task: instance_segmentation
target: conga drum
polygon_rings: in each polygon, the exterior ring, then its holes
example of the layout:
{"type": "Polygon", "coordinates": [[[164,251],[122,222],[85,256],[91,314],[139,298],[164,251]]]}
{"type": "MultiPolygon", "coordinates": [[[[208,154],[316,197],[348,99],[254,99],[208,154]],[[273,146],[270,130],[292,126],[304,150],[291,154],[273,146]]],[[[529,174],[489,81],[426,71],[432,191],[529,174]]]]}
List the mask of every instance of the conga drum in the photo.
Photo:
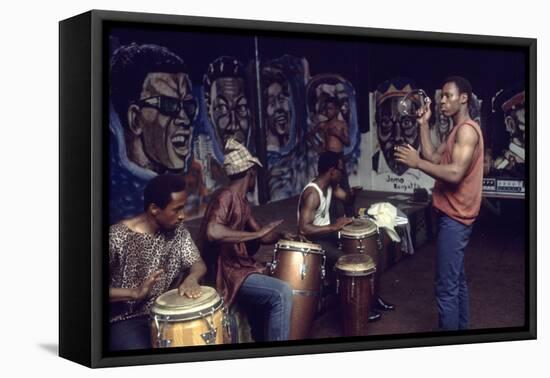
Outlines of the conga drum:
{"type": "Polygon", "coordinates": [[[275,245],[273,258],[270,268],[271,275],[282,280],[287,282],[293,289],[293,303],[290,332],[289,338],[295,340],[308,338],[318,305],[321,283],[325,275],[325,255],[321,246],[317,244],[286,240],[281,240],[275,245]]]}
{"type": "Polygon", "coordinates": [[[223,303],[223,299],[219,296],[215,289],[207,286],[201,286],[202,294],[199,298],[189,298],[185,296],[180,296],[177,289],[171,290],[159,296],[155,301],[151,311],[151,332],[153,348],[179,347],[184,346],[199,345],[224,344],[229,334],[229,325],[226,308],[223,303]]]}
{"type": "Polygon", "coordinates": [[[346,254],[353,254],[358,253],[368,255],[372,260],[376,268],[377,273],[374,276],[374,297],[377,299],[380,280],[380,275],[384,270],[384,259],[386,255],[384,252],[383,236],[375,222],[367,217],[362,218],[355,218],[351,224],[345,226],[339,233],[340,244],[342,251],[346,254]]]}
{"type": "Polygon", "coordinates": [[[340,302],[340,312],[343,331],[345,336],[367,336],[368,317],[370,306],[374,293],[374,274],[376,270],[375,264],[369,255],[355,253],[357,254],[347,254],[339,258],[334,269],[337,275],[337,292],[340,302]]]}
{"type": "Polygon", "coordinates": [[[340,247],[345,254],[363,253],[369,255],[373,260],[376,265],[378,263],[379,253],[382,247],[380,236],[376,223],[370,219],[364,218],[354,218],[353,222],[343,227],[338,235],[339,237],[340,247]]]}

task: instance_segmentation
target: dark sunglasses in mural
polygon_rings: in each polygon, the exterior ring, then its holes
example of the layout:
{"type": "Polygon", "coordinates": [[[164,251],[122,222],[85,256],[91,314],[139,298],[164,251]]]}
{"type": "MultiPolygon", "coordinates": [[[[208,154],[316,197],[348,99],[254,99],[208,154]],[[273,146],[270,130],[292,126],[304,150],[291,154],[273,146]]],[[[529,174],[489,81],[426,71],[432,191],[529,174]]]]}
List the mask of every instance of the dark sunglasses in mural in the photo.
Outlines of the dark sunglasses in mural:
{"type": "Polygon", "coordinates": [[[148,98],[142,99],[135,102],[139,107],[152,107],[156,109],[161,113],[167,116],[175,118],[177,117],[182,109],[190,120],[194,119],[197,113],[198,105],[195,98],[181,100],[177,98],[166,96],[153,96],[148,98]]]}

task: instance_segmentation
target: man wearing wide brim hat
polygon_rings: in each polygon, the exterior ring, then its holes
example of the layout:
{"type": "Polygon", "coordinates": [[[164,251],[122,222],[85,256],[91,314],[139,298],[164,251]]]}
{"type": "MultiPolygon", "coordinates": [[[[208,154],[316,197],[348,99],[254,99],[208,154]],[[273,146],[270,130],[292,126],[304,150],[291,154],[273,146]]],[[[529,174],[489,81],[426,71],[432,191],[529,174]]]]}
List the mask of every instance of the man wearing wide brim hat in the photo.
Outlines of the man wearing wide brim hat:
{"type": "Polygon", "coordinates": [[[244,146],[234,139],[229,139],[226,144],[223,167],[230,180],[229,185],[218,190],[212,196],[201,225],[198,244],[209,270],[215,274],[215,282],[216,288],[228,307],[238,303],[245,308],[253,308],[259,311],[266,310],[267,325],[265,341],[287,340],[289,335],[292,304],[292,289],[287,283],[264,274],[266,269],[249,256],[245,242],[255,240],[265,244],[273,244],[284,236],[273,230],[283,222],[279,220],[262,227],[253,215],[246,194],[255,191],[257,168],[262,168],[262,164],[244,146]]]}

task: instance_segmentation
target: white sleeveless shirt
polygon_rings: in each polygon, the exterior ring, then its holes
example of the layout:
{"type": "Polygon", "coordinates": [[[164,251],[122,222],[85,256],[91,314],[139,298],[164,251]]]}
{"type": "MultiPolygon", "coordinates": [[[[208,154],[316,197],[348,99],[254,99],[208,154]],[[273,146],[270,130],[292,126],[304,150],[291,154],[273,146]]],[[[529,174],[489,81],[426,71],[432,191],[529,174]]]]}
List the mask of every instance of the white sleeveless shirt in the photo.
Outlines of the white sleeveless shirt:
{"type": "Polygon", "coordinates": [[[309,187],[315,188],[319,196],[320,200],[319,207],[315,211],[313,225],[318,226],[324,226],[330,224],[330,216],[329,211],[332,194],[332,187],[328,185],[326,198],[322,191],[316,183],[311,182],[305,186],[300,195],[297,215],[298,223],[299,225],[300,218],[300,214],[299,209],[301,198],[305,190],[309,187]]]}

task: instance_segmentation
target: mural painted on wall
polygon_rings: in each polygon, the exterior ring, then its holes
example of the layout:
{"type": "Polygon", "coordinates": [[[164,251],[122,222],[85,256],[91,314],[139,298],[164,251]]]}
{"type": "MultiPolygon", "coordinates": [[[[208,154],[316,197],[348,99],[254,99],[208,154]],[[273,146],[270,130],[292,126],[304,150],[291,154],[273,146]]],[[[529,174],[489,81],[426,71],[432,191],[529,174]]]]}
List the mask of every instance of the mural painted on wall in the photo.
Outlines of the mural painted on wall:
{"type": "MultiPolygon", "coordinates": [[[[236,36],[229,45],[221,36],[186,33],[144,33],[134,42],[134,31],[123,29],[120,44],[118,35],[111,38],[110,100],[110,223],[141,213],[143,187],[153,176],[166,172],[185,175],[189,197],[185,210],[187,217],[201,216],[211,194],[229,181],[222,170],[224,142],[231,136],[239,140],[264,162],[266,179],[259,188],[267,201],[282,200],[299,194],[303,187],[315,176],[319,152],[326,150],[342,152],[345,158],[349,184],[376,190],[411,193],[415,188],[432,188],[434,180],[417,170],[407,169],[396,162],[393,155],[393,146],[404,142],[419,148],[419,130],[414,118],[398,114],[396,103],[416,86],[411,78],[398,77],[379,83],[387,70],[375,69],[377,77],[369,77],[367,65],[382,64],[368,58],[369,50],[358,50],[357,61],[334,66],[324,61],[304,42],[304,56],[299,42],[288,50],[286,45],[265,40],[261,50],[255,37],[236,36]],[[203,38],[190,54],[184,47],[197,38],[203,38]],[[264,60],[260,51],[270,58],[264,60]]],[[[486,172],[493,177],[523,178],[525,154],[525,94],[523,84],[495,93],[490,121],[492,134],[487,136],[486,172]]],[[[424,74],[421,81],[430,83],[434,101],[431,129],[433,142],[437,145],[444,141],[453,126],[451,120],[440,115],[439,106],[440,93],[434,80],[424,74]]],[[[482,124],[481,101],[474,95],[472,117],[482,124]]],[[[489,88],[479,87],[486,98],[496,92],[494,85],[489,88]]],[[[257,195],[251,202],[258,203],[257,195]]],[[[390,70],[399,72],[399,66],[390,70]]]]}
{"type": "Polygon", "coordinates": [[[525,141],[526,129],[525,106],[525,90],[523,84],[517,84],[511,88],[504,90],[500,90],[493,98],[493,110],[495,124],[494,126],[499,132],[495,133],[491,147],[487,154],[488,156],[487,163],[489,171],[485,176],[498,177],[506,177],[520,179],[524,179],[525,173],[525,141]]]}
{"type": "Polygon", "coordinates": [[[133,215],[141,210],[137,205],[142,203],[141,193],[144,186],[153,176],[166,172],[188,173],[189,190],[195,200],[188,201],[186,212],[198,212],[201,205],[196,199],[204,196],[205,189],[200,165],[193,159],[192,144],[194,129],[193,125],[198,113],[198,103],[183,59],[166,48],[156,45],[138,45],[134,43],[129,45],[119,47],[114,53],[111,60],[110,75],[111,94],[110,123],[111,140],[110,209],[111,223],[133,215]]]}
{"type": "MultiPolygon", "coordinates": [[[[193,86],[187,67],[182,58],[165,47],[151,44],[143,45],[134,43],[117,48],[112,54],[111,69],[111,94],[112,110],[110,115],[111,147],[111,170],[110,217],[111,223],[141,212],[142,191],[147,181],[156,175],[165,172],[180,173],[186,177],[189,198],[186,208],[187,217],[202,215],[211,193],[229,181],[222,170],[224,144],[231,136],[242,142],[253,152],[257,150],[254,137],[254,116],[250,99],[257,84],[243,63],[235,57],[221,56],[209,63],[199,85],[193,86]]],[[[265,145],[268,173],[269,201],[275,201],[297,195],[316,174],[316,165],[319,152],[327,148],[338,148],[346,157],[348,170],[356,173],[360,138],[354,88],[350,82],[338,74],[323,74],[310,78],[308,62],[305,58],[284,55],[261,65],[259,106],[261,110],[261,125],[265,132],[265,145]],[[316,150],[304,138],[308,135],[321,143],[316,150]],[[336,132],[342,132],[344,141],[335,138],[336,132]]],[[[255,66],[250,61],[248,67],[255,66]]]]}
{"type": "Polygon", "coordinates": [[[316,165],[320,152],[328,150],[343,153],[347,172],[352,176],[357,175],[361,136],[359,132],[355,89],[350,81],[338,74],[329,73],[317,75],[308,82],[306,92],[308,117],[307,118],[307,131],[306,140],[308,144],[309,177],[317,176],[316,165]]]}
{"type": "Polygon", "coordinates": [[[413,80],[405,77],[397,77],[378,84],[376,91],[370,97],[370,104],[371,114],[375,114],[371,119],[370,136],[372,156],[372,186],[374,190],[411,193],[418,188],[433,188],[433,179],[416,169],[409,169],[405,166],[397,162],[394,156],[394,148],[401,144],[409,144],[416,149],[420,149],[420,136],[417,122],[414,117],[402,115],[398,112],[398,103],[403,97],[416,88],[413,80]]]}
{"type": "Polygon", "coordinates": [[[299,193],[307,181],[307,165],[305,144],[301,142],[304,135],[305,103],[304,99],[306,76],[308,69],[307,59],[285,55],[261,65],[261,99],[262,105],[263,125],[266,137],[266,148],[268,172],[268,184],[270,192],[270,200],[274,201],[287,198],[299,193]]]}

